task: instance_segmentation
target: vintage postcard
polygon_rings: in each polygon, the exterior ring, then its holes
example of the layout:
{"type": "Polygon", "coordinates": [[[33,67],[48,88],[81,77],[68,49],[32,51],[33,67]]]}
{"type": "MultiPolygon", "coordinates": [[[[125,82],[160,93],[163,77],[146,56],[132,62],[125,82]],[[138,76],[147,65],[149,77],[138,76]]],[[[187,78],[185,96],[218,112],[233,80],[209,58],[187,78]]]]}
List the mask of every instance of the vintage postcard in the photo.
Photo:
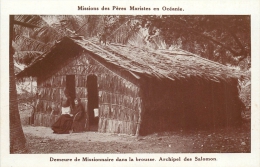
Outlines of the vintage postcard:
{"type": "Polygon", "coordinates": [[[5,1],[1,5],[1,166],[100,166],[104,165],[113,166],[244,166],[255,167],[259,165],[260,148],[259,143],[259,83],[259,29],[259,2],[253,0],[246,2],[240,1],[149,1],[140,2],[98,1],[93,2],[81,1],[5,1]]]}

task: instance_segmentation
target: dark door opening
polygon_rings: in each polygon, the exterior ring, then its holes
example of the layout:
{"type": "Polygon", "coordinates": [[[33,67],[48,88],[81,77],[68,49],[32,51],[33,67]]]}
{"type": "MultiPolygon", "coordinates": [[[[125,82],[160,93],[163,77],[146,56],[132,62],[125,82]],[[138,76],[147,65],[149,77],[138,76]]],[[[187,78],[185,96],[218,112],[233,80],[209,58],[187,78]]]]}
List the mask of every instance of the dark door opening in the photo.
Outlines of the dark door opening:
{"type": "Polygon", "coordinates": [[[68,91],[69,95],[71,98],[72,105],[74,108],[74,100],[76,96],[75,87],[75,75],[67,75],[66,78],[66,90],[68,91]]]}
{"type": "Polygon", "coordinates": [[[94,109],[98,109],[98,95],[97,80],[97,76],[93,75],[89,75],[87,78],[87,83],[88,101],[88,108],[89,118],[90,130],[93,131],[97,131],[98,129],[98,125],[99,117],[94,115],[94,109]]]}

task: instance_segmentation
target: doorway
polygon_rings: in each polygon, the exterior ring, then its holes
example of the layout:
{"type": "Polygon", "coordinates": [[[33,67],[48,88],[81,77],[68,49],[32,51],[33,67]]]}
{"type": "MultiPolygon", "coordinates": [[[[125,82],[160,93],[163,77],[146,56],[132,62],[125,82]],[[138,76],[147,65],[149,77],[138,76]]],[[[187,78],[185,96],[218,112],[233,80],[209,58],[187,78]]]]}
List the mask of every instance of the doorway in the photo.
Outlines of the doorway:
{"type": "Polygon", "coordinates": [[[75,75],[66,75],[66,90],[68,91],[70,98],[71,96],[72,105],[74,108],[74,100],[76,96],[75,85],[75,75]]]}
{"type": "Polygon", "coordinates": [[[87,77],[87,88],[88,96],[87,94],[88,102],[88,107],[89,119],[90,131],[97,131],[98,129],[99,116],[94,114],[94,109],[98,109],[98,93],[97,80],[97,76],[93,74],[92,74],[88,76],[87,77]]]}

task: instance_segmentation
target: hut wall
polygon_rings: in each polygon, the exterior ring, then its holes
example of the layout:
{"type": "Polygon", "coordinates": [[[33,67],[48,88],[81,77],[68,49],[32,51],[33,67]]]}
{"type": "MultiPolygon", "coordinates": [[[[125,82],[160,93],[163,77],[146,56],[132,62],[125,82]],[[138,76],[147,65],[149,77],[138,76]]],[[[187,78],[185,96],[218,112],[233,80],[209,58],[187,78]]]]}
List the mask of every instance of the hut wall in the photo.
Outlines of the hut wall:
{"type": "Polygon", "coordinates": [[[241,122],[241,102],[238,96],[237,82],[234,78],[230,83],[219,83],[202,80],[199,80],[195,82],[191,80],[182,81],[177,81],[173,84],[162,82],[150,82],[145,84],[146,91],[142,91],[144,96],[142,97],[146,113],[142,117],[142,122],[140,130],[140,134],[143,135],[155,132],[160,132],[170,130],[177,128],[212,128],[222,126],[228,126],[237,124],[241,122]]]}
{"type": "Polygon", "coordinates": [[[87,112],[87,75],[93,74],[97,76],[99,101],[99,121],[98,130],[99,132],[120,133],[135,135],[136,133],[139,117],[141,110],[141,99],[139,95],[139,87],[133,83],[113,72],[94,59],[87,53],[82,52],[77,56],[70,59],[64,64],[63,64],[56,68],[59,69],[48,77],[44,76],[38,79],[38,100],[37,111],[35,114],[35,125],[50,126],[57,118],[57,116],[49,116],[53,109],[54,111],[54,115],[59,115],[61,108],[61,99],[66,86],[66,75],[75,75],[76,97],[80,97],[85,107],[85,112],[87,112]]]}

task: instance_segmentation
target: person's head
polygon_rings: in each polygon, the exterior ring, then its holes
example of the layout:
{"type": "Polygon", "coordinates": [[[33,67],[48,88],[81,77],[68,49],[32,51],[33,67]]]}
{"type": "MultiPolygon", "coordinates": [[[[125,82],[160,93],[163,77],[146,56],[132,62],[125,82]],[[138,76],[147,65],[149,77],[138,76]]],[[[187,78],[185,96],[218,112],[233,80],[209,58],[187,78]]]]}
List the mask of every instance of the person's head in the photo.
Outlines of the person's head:
{"type": "Polygon", "coordinates": [[[74,101],[74,103],[76,106],[80,103],[80,99],[78,98],[77,97],[74,101]]]}

